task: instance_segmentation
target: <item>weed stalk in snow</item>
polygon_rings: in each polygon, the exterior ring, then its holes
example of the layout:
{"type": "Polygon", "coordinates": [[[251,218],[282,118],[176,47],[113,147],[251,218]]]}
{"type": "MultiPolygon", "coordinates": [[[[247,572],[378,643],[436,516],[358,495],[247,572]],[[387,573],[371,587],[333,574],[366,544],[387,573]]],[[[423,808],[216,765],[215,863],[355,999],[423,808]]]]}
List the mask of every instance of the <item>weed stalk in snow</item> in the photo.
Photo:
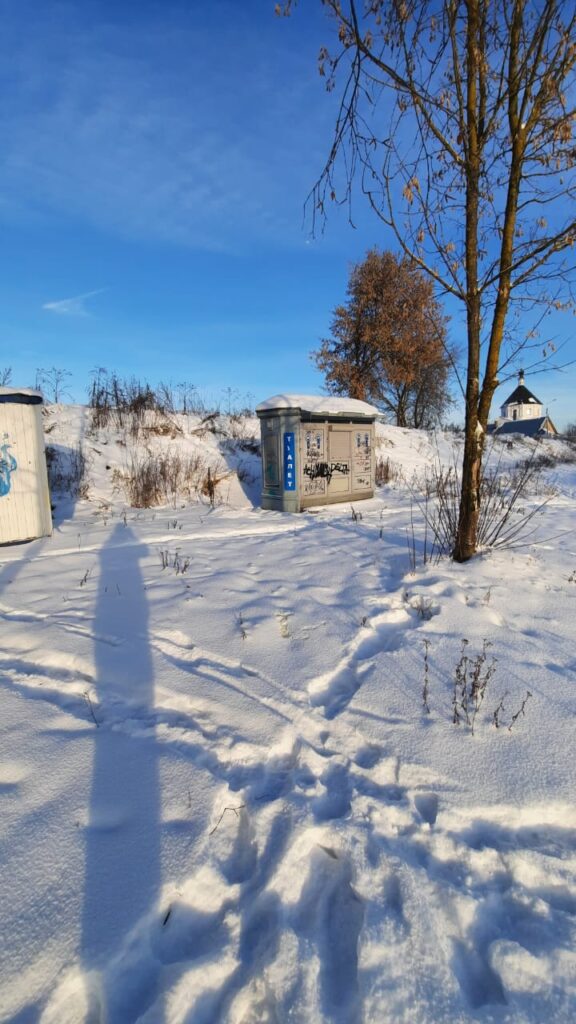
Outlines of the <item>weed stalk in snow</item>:
{"type": "Polygon", "coordinates": [[[498,704],[493,713],[493,717],[492,718],[493,724],[496,728],[500,728],[500,715],[505,711],[504,700],[507,694],[504,694],[501,698],[498,704]]]}
{"type": "Polygon", "coordinates": [[[219,826],[226,813],[230,811],[234,813],[238,819],[238,811],[246,807],[245,803],[235,806],[225,806],[216,824],[213,828],[209,833],[209,836],[211,836],[215,833],[219,826]]]}
{"type": "Polygon", "coordinates": [[[84,699],[87,705],[90,712],[92,718],[97,728],[99,728],[100,724],[96,717],[95,711],[88,689],[83,694],[84,699]]]}
{"type": "Polygon", "coordinates": [[[525,713],[525,708],[528,701],[532,696],[531,691],[526,691],[526,695],[518,711],[513,715],[509,726],[508,727],[508,731],[512,731],[513,727],[520,716],[524,717],[525,713]]]}
{"type": "Polygon", "coordinates": [[[422,696],[423,706],[426,713],[430,714],[429,697],[429,661],[428,654],[430,643],[429,639],[424,639],[424,646],[425,650],[424,657],[424,676],[422,696]]]}
{"type": "Polygon", "coordinates": [[[488,649],[492,644],[485,639],[480,653],[473,657],[467,655],[468,640],[463,639],[460,659],[455,667],[452,704],[453,708],[453,724],[460,724],[463,720],[474,735],[475,721],[483,703],[488,685],[496,670],[497,661],[494,657],[488,663],[488,649]]]}

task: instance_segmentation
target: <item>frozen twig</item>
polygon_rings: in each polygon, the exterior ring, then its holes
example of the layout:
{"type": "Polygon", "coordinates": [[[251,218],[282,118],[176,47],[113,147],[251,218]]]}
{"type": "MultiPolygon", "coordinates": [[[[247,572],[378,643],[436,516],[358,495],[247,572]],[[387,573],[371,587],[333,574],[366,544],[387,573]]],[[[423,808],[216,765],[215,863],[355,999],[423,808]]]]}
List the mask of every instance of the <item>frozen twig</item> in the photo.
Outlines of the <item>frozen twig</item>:
{"type": "Polygon", "coordinates": [[[226,812],[231,811],[235,813],[238,818],[238,811],[241,809],[246,807],[246,804],[241,804],[236,806],[226,806],[223,810],[216,824],[213,829],[209,832],[209,836],[211,836],[215,833],[221,822],[226,812]]]}
{"type": "Polygon", "coordinates": [[[88,689],[83,694],[84,699],[89,709],[92,718],[97,728],[99,728],[100,724],[96,717],[95,711],[88,689]]]}

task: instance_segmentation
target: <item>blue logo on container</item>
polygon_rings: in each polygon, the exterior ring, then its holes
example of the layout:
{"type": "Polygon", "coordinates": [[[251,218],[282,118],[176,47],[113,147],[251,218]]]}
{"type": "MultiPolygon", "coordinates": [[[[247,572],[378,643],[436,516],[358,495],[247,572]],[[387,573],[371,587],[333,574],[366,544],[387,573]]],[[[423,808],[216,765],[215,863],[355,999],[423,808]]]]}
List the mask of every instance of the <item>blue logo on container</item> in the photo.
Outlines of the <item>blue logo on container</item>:
{"type": "Polygon", "coordinates": [[[295,447],[295,434],[292,432],[284,432],[284,491],[294,491],[296,487],[295,447]]]}
{"type": "Polygon", "coordinates": [[[11,445],[7,443],[8,435],[5,433],[4,438],[5,443],[0,446],[0,496],[4,496],[9,493],[11,486],[11,475],[17,468],[17,464],[16,460],[9,452],[11,445]]]}

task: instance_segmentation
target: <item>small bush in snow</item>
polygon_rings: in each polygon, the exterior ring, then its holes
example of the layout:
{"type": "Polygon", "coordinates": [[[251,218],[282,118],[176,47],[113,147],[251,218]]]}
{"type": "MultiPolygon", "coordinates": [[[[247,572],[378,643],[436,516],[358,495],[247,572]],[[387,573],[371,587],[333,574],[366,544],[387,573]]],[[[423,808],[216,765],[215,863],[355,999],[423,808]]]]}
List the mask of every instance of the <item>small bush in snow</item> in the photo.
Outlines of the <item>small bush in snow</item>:
{"type": "Polygon", "coordinates": [[[452,705],[453,709],[452,722],[457,725],[465,722],[473,735],[476,718],[483,703],[488,685],[496,670],[497,661],[493,657],[489,662],[487,652],[491,644],[485,639],[483,643],[482,651],[476,655],[468,655],[468,640],[463,639],[460,659],[455,667],[452,705]]]}
{"type": "MultiPolygon", "coordinates": [[[[454,667],[451,705],[452,709],[451,720],[453,724],[465,726],[474,735],[477,718],[485,701],[492,680],[496,673],[497,659],[489,656],[490,641],[484,639],[481,652],[475,654],[471,653],[468,639],[462,639],[460,656],[454,667]]],[[[515,712],[510,714],[505,705],[508,693],[500,697],[492,713],[490,721],[497,729],[504,728],[511,732],[519,719],[525,716],[525,709],[532,695],[527,689],[524,697],[516,707],[515,712]]],[[[425,713],[429,714],[431,710],[430,683],[430,653],[431,641],[425,637],[422,689],[422,705],[425,713]]]]}
{"type": "Polygon", "coordinates": [[[398,468],[388,457],[384,458],[380,456],[376,458],[375,471],[375,485],[379,487],[383,486],[398,478],[399,474],[398,468]]]}
{"type": "Polygon", "coordinates": [[[216,487],[226,474],[219,474],[207,467],[204,459],[198,455],[185,457],[176,451],[169,450],[161,453],[133,454],[127,468],[124,472],[116,470],[114,476],[115,482],[124,487],[129,502],[132,507],[147,508],[170,503],[174,504],[178,499],[195,497],[206,492],[206,481],[210,478],[211,504],[215,499],[216,487]]]}
{"type": "MultiPolygon", "coordinates": [[[[511,475],[501,468],[500,459],[495,466],[485,466],[480,483],[481,500],[478,530],[478,548],[512,547],[520,539],[525,540],[533,520],[546,506],[555,492],[547,487],[545,500],[525,508],[521,504],[528,496],[543,492],[539,482],[542,466],[535,455],[519,464],[511,475]]],[[[413,497],[423,517],[426,528],[433,536],[432,556],[450,555],[454,549],[458,528],[461,485],[459,469],[456,465],[446,467],[437,462],[427,471],[423,481],[417,481],[412,487],[413,497]]]]}
{"type": "Polygon", "coordinates": [[[115,429],[126,431],[135,439],[142,433],[176,436],[182,430],[171,417],[178,411],[190,412],[190,385],[181,385],[175,390],[171,384],[160,382],[155,389],[134,377],[124,379],[101,368],[94,373],[89,393],[89,403],[92,413],[92,429],[97,430],[111,426],[115,429]]]}
{"type": "MultiPolygon", "coordinates": [[[[519,718],[525,716],[525,709],[528,702],[532,697],[531,692],[527,690],[525,695],[518,709],[512,716],[507,728],[508,731],[511,732],[519,718]]],[[[493,713],[492,722],[495,727],[499,728],[505,724],[502,719],[506,709],[504,704],[507,694],[503,695],[493,713]]]]}
{"type": "Polygon", "coordinates": [[[167,549],[162,549],[160,552],[160,558],[162,569],[171,568],[175,570],[176,575],[185,574],[188,570],[190,566],[190,559],[187,557],[183,557],[177,549],[173,554],[167,549]]]}

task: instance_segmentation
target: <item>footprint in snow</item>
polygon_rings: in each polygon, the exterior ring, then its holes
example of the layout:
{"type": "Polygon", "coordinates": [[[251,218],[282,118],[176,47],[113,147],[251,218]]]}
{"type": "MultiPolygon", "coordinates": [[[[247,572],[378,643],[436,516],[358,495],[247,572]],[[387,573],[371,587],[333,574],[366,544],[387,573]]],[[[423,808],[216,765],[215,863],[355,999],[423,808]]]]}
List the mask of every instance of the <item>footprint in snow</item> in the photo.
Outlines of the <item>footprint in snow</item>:
{"type": "Polygon", "coordinates": [[[312,809],[317,821],[326,821],[341,818],[349,812],[351,806],[352,786],[347,769],[343,764],[331,764],[323,774],[321,780],[324,787],[324,793],[312,800],[312,809]]]}
{"type": "Polygon", "coordinates": [[[230,885],[243,883],[251,878],[256,867],[258,850],[253,827],[248,809],[241,806],[236,812],[237,820],[237,830],[235,839],[229,855],[221,865],[222,872],[230,885]]]}
{"type": "Polygon", "coordinates": [[[358,978],[358,943],[364,920],[364,904],[352,887],[352,871],[348,857],[338,850],[327,846],[318,845],[310,852],[308,878],[302,890],[297,907],[292,914],[294,929],[316,945],[319,956],[320,1001],[323,1021],[346,1021],[346,1024],[360,1024],[362,1017],[358,978]]]}
{"type": "Polygon", "coordinates": [[[414,797],[414,804],[420,816],[424,822],[431,826],[435,824],[438,812],[438,799],[437,795],[433,793],[427,794],[419,794],[414,797]]]}

